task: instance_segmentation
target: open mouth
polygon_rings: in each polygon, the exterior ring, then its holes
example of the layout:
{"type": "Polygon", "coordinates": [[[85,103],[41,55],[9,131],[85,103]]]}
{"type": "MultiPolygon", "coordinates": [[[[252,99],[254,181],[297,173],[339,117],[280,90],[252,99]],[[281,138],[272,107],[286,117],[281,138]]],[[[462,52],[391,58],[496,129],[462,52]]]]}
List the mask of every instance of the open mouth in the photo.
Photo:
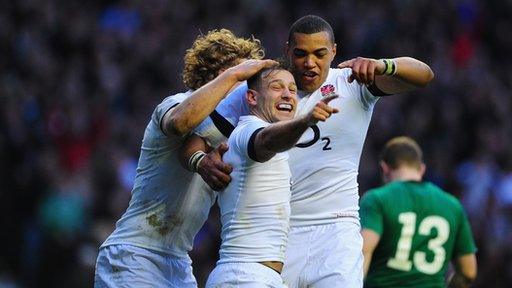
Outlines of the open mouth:
{"type": "Polygon", "coordinates": [[[304,72],[303,73],[303,77],[308,80],[312,80],[317,76],[319,75],[316,72],[312,71],[306,71],[304,72]]]}
{"type": "Polygon", "coordinates": [[[276,109],[279,111],[292,112],[293,110],[293,105],[289,103],[279,103],[276,105],[276,109]]]}

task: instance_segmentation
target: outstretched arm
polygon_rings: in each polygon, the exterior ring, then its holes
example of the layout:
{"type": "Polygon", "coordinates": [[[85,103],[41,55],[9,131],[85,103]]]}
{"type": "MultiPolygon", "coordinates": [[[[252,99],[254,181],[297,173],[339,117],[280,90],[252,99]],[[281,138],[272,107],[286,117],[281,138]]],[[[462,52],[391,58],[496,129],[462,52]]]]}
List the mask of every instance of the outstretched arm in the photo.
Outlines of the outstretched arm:
{"type": "Polygon", "coordinates": [[[317,103],[315,107],[306,115],[291,120],[274,123],[266,127],[257,134],[255,139],[254,146],[255,153],[258,161],[263,162],[267,161],[273,157],[276,153],[285,151],[293,147],[297,142],[307,128],[315,124],[319,121],[324,121],[331,116],[331,114],[339,112],[338,110],[327,105],[328,103],[339,96],[335,95],[333,96],[326,97],[317,103]]]}
{"type": "Polygon", "coordinates": [[[352,74],[349,79],[349,82],[357,81],[362,84],[369,85],[375,85],[378,89],[387,94],[393,94],[411,91],[418,88],[424,87],[433,79],[434,74],[428,65],[416,59],[409,57],[402,57],[391,59],[387,59],[388,65],[385,61],[375,59],[360,57],[359,57],[339,63],[338,68],[348,68],[352,69],[352,74]]]}
{"type": "Polygon", "coordinates": [[[244,81],[262,69],[276,65],[277,62],[270,60],[260,60],[252,59],[230,68],[205,85],[193,92],[191,96],[171,110],[167,112],[163,119],[163,130],[168,136],[172,133],[176,135],[183,136],[187,134],[208,116],[215,108],[218,104],[239,81],[244,81]]]}

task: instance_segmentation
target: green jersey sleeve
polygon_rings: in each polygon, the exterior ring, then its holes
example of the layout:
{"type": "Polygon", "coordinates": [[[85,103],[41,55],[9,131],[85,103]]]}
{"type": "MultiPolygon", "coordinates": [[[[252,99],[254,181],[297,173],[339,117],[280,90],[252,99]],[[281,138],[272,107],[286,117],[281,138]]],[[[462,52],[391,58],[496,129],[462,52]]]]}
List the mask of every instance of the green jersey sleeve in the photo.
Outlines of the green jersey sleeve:
{"type": "Polygon", "coordinates": [[[475,244],[470,225],[465,212],[461,205],[461,219],[458,231],[457,231],[454,248],[454,254],[453,252],[454,257],[455,257],[467,254],[475,253],[477,249],[475,244]]]}
{"type": "Polygon", "coordinates": [[[378,200],[379,200],[376,194],[369,191],[362,197],[360,205],[360,212],[362,228],[364,229],[368,229],[372,230],[378,234],[381,235],[383,231],[383,212],[380,204],[378,200]]]}

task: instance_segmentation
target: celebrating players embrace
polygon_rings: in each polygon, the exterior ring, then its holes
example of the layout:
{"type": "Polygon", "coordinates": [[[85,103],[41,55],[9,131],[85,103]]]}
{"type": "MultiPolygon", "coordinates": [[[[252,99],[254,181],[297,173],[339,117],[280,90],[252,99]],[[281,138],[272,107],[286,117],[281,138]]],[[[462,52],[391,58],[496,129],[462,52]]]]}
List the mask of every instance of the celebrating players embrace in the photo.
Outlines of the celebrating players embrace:
{"type": "MultiPolygon", "coordinates": [[[[357,177],[360,157],[374,106],[380,97],[410,90],[427,85],[434,75],[427,65],[410,57],[380,60],[359,57],[343,62],[335,69],[330,67],[336,53],[334,34],[330,25],[318,16],[304,16],[291,26],[286,47],[286,57],[291,64],[294,77],[299,91],[296,118],[306,114],[322,100],[333,95],[340,95],[328,104],[338,110],[328,121],[312,125],[301,137],[295,147],[288,151],[292,183],[290,203],[290,228],[282,273],[285,284],[291,287],[363,287],[363,260],[358,208],[358,188],[357,177]]],[[[208,139],[215,127],[222,127],[222,122],[236,125],[248,111],[245,99],[246,87],[241,88],[227,96],[215,109],[215,114],[206,119],[198,130],[198,134],[208,139]]],[[[218,158],[204,158],[198,165],[198,171],[207,182],[218,187],[220,182],[207,179],[212,173],[219,174],[222,170],[218,158]]],[[[272,182],[257,181],[266,188],[279,190],[277,186],[272,188],[272,182]]],[[[229,137],[230,129],[224,129],[224,136],[229,137]]],[[[227,174],[216,179],[230,179],[227,174]]],[[[253,178],[244,178],[244,184],[253,178]]],[[[239,149],[231,145],[228,149],[239,149]]]]}
{"type": "MultiPolygon", "coordinates": [[[[256,60],[261,57],[250,53],[244,59],[255,58],[244,62],[238,54],[217,70],[212,69],[207,82],[173,101],[165,100],[157,109],[148,127],[143,144],[138,179],[128,211],[119,223],[116,231],[103,246],[98,262],[96,285],[118,287],[110,276],[126,263],[126,279],[130,279],[131,263],[122,259],[122,251],[128,251],[140,259],[151,260],[151,265],[139,265],[146,282],[156,270],[158,285],[192,287],[196,285],[190,270],[190,261],[186,253],[190,249],[191,241],[212,202],[198,179],[197,186],[190,185],[191,173],[178,166],[175,146],[182,146],[181,161],[188,170],[198,172],[210,187],[219,191],[218,202],[221,209],[222,241],[219,261],[206,284],[210,287],[363,287],[363,242],[360,232],[357,176],[362,149],[375,104],[383,96],[409,91],[427,85],[433,77],[432,71],[425,63],[409,57],[379,60],[359,57],[346,61],[331,69],[337,47],[331,26],[322,18],[310,15],[300,18],[291,26],[286,44],[286,57],[290,70],[271,60],[256,60]],[[166,193],[169,187],[182,187],[179,193],[166,193]],[[143,176],[144,170],[150,176],[160,172],[168,177],[143,176]],[[178,173],[161,172],[162,167],[178,173]],[[158,151],[160,156],[145,159],[158,151]],[[185,206],[187,215],[179,215],[185,206]],[[147,146],[154,141],[159,147],[147,146]]],[[[138,287],[134,282],[124,280],[123,285],[138,287]]],[[[226,58],[216,54],[217,61],[226,58]]]]}

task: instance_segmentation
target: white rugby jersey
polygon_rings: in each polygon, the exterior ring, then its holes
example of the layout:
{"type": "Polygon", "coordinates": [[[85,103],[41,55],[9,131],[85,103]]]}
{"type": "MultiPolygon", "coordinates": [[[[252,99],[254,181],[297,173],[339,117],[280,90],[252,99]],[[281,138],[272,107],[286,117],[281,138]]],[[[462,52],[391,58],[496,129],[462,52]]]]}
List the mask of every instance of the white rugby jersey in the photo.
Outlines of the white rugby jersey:
{"type": "Polygon", "coordinates": [[[116,225],[115,231],[107,238],[102,247],[114,244],[129,244],[170,254],[180,257],[187,257],[187,252],[192,249],[193,239],[207,218],[210,208],[214,202],[215,196],[208,188],[199,175],[188,171],[181,166],[178,159],[179,149],[185,138],[173,135],[165,136],[161,128],[161,121],[166,112],[190,96],[191,91],[165,98],[155,109],[145,131],[131,199],[128,208],[116,225]]]}
{"type": "Polygon", "coordinates": [[[338,221],[358,221],[358,184],[357,179],[360,157],[375,103],[379,98],[371,94],[365,85],[361,85],[356,82],[347,83],[352,70],[347,69],[330,69],[328,77],[321,87],[311,94],[301,94],[296,115],[301,115],[309,112],[322,97],[332,94],[338,94],[339,98],[332,100],[329,105],[339,109],[339,113],[333,115],[325,122],[320,122],[306,131],[295,147],[289,151],[290,159],[289,161],[292,173],[291,226],[302,226],[332,223],[338,221]]]}
{"type": "Polygon", "coordinates": [[[290,200],[290,171],[287,160],[288,156],[286,152],[278,153],[271,159],[262,163],[254,160],[254,139],[257,131],[270,124],[253,115],[239,117],[240,121],[228,140],[229,149],[224,155],[223,160],[233,166],[232,180],[225,190],[218,193],[218,202],[221,212],[222,231],[221,235],[222,239],[218,264],[232,262],[283,261],[289,228],[290,200]]]}
{"type": "MultiPolygon", "coordinates": [[[[319,89],[310,94],[299,93],[300,98],[296,115],[302,115],[309,112],[324,95],[339,94],[339,98],[331,101],[329,105],[338,108],[340,112],[331,116],[326,122],[320,122],[306,131],[295,148],[288,151],[290,158],[289,163],[292,173],[292,192],[290,225],[295,226],[301,226],[332,223],[339,221],[358,221],[358,186],[357,179],[360,157],[375,104],[379,98],[373,95],[365,85],[361,85],[356,82],[347,83],[352,70],[347,68],[343,69],[331,68],[328,77],[319,89]]],[[[200,127],[201,131],[216,131],[217,127],[229,127],[221,123],[229,123],[236,126],[237,117],[247,114],[248,109],[236,109],[244,106],[245,100],[246,85],[240,87],[220,102],[216,109],[214,118],[209,117],[200,127]],[[222,120],[225,114],[227,119],[222,120]]],[[[217,141],[223,141],[221,136],[217,141]]]]}

